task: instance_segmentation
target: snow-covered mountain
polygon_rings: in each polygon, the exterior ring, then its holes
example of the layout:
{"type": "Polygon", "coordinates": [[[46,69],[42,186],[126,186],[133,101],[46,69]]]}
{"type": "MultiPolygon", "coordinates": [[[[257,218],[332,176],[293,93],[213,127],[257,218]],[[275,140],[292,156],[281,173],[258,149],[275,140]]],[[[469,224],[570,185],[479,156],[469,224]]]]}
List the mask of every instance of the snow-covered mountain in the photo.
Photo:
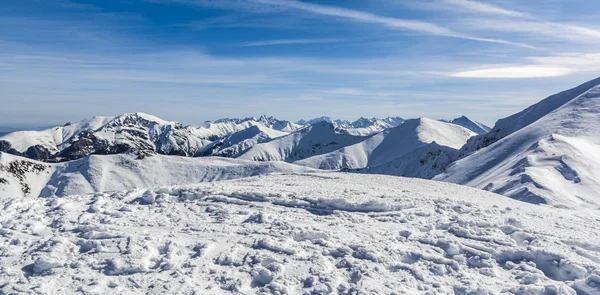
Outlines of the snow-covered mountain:
{"type": "Polygon", "coordinates": [[[71,161],[60,163],[47,163],[30,160],[25,158],[4,153],[0,153],[0,196],[31,196],[38,197],[62,196],[149,187],[164,185],[176,185],[191,184],[200,182],[239,178],[278,172],[310,172],[315,170],[281,162],[257,162],[213,157],[209,158],[188,158],[175,156],[153,155],[142,158],[129,154],[107,155],[94,155],[71,161]]]}
{"type": "Polygon", "coordinates": [[[325,121],[322,121],[309,126],[289,134],[264,143],[257,144],[236,157],[242,159],[258,161],[282,161],[291,162],[330,152],[365,140],[368,137],[358,136],[353,136],[344,130],[336,128],[333,124],[325,121]]]}
{"type": "MultiPolygon", "coordinates": [[[[460,126],[426,118],[406,120],[402,125],[367,137],[355,144],[344,146],[333,151],[295,161],[293,163],[314,168],[331,170],[348,169],[355,169],[383,165],[434,142],[439,145],[447,147],[451,150],[457,151],[474,133],[460,126]]],[[[421,158],[410,159],[405,156],[402,161],[409,161],[413,164],[419,164],[421,158]]],[[[396,174],[395,171],[386,174],[396,174]]],[[[450,154],[454,158],[455,152],[450,154]]],[[[443,169],[445,166],[436,170],[443,169]]]]}
{"type": "Polygon", "coordinates": [[[462,184],[484,189],[528,202],[574,207],[581,206],[596,208],[600,207],[600,114],[600,78],[571,90],[553,96],[515,115],[499,121],[491,133],[500,135],[496,142],[488,142],[489,145],[451,165],[447,171],[435,179],[462,184]],[[536,117],[541,117],[533,122],[536,117]]]}
{"type": "Polygon", "coordinates": [[[276,138],[289,134],[289,133],[280,131],[266,127],[260,124],[258,124],[236,132],[212,143],[207,145],[198,152],[197,156],[210,156],[233,157],[242,153],[257,144],[269,141],[276,138]]]}
{"type": "Polygon", "coordinates": [[[12,147],[15,153],[26,153],[29,148],[37,146],[46,149],[51,153],[56,153],[60,151],[59,147],[69,143],[74,137],[82,132],[89,130],[95,130],[101,127],[105,124],[114,119],[114,117],[106,117],[99,116],[84,120],[74,123],[68,123],[63,126],[55,127],[39,131],[19,131],[10,133],[0,137],[0,142],[4,142],[5,148],[0,151],[8,152],[12,147]]]}
{"type": "Polygon", "coordinates": [[[430,179],[439,174],[443,173],[447,167],[458,158],[458,150],[454,148],[437,144],[436,142],[431,142],[406,153],[403,155],[386,163],[377,166],[369,167],[365,169],[360,169],[355,172],[373,174],[379,174],[430,179]]]}
{"type": "Polygon", "coordinates": [[[471,138],[467,144],[461,149],[460,156],[463,157],[480,149],[488,146],[534,122],[557,109],[566,103],[570,101],[594,87],[600,84],[600,78],[597,78],[576,87],[553,95],[527,108],[520,112],[506,118],[498,120],[492,129],[488,133],[471,138]]]}
{"type": "Polygon", "coordinates": [[[269,175],[238,180],[67,196],[59,198],[25,198],[18,195],[0,194],[0,250],[0,294],[38,293],[68,294],[436,294],[599,294],[600,290],[598,235],[600,227],[597,211],[560,209],[523,203],[476,189],[440,182],[375,175],[329,173],[325,174],[269,175]]]}
{"type": "Polygon", "coordinates": [[[148,114],[140,113],[129,113],[115,117],[95,117],[88,120],[40,131],[23,131],[11,133],[0,138],[0,143],[4,146],[0,151],[23,155],[33,159],[49,161],[59,161],[77,159],[92,154],[116,154],[133,150],[140,151],[156,152],[171,155],[194,155],[198,149],[210,142],[196,128],[189,126],[185,127],[176,122],[169,122],[148,114]]]}
{"type": "Polygon", "coordinates": [[[250,127],[259,125],[265,127],[279,131],[286,132],[291,132],[304,127],[306,125],[294,123],[290,121],[277,119],[271,116],[264,115],[258,118],[254,117],[251,117],[243,119],[229,118],[220,119],[213,122],[208,121],[198,126],[202,132],[206,132],[205,137],[215,137],[220,138],[245,129],[250,127]]]}
{"type": "Polygon", "coordinates": [[[359,136],[365,136],[377,133],[387,129],[401,125],[404,121],[404,119],[399,117],[373,118],[366,118],[362,117],[353,122],[346,120],[335,120],[330,117],[324,116],[305,121],[307,120],[301,120],[296,123],[305,126],[323,122],[328,122],[333,124],[336,128],[346,130],[348,133],[359,136]]]}
{"type": "Polygon", "coordinates": [[[490,131],[492,129],[491,128],[481,123],[474,121],[470,119],[465,116],[464,116],[459,117],[448,121],[443,120],[443,121],[461,126],[466,128],[470,130],[479,135],[484,134],[490,131]]]}

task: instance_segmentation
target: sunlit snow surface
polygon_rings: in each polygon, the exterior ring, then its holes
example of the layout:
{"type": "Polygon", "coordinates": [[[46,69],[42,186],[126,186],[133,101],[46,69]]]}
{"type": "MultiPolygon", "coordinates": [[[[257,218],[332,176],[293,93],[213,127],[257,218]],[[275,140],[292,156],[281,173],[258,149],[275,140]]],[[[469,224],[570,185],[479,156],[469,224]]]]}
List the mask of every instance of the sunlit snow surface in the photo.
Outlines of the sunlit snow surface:
{"type": "Polygon", "coordinates": [[[537,294],[600,294],[600,214],[589,209],[570,210],[527,204],[475,189],[431,181],[383,176],[336,173],[316,174],[278,174],[211,183],[56,198],[16,197],[4,194],[0,196],[0,294],[27,293],[60,294],[228,294],[537,294]]]}

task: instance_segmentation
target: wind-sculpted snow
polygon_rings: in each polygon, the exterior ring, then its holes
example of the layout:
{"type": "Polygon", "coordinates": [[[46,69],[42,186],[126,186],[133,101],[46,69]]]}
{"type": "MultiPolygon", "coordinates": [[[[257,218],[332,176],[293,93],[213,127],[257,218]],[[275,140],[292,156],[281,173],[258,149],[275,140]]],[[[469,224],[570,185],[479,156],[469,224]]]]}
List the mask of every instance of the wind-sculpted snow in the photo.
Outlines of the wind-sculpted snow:
{"type": "Polygon", "coordinates": [[[385,176],[329,173],[323,174],[270,175],[229,181],[54,198],[35,198],[0,194],[0,239],[0,293],[91,294],[543,294],[600,294],[600,248],[598,244],[600,225],[597,212],[584,209],[575,211],[527,204],[475,189],[445,183],[385,176]]]}
{"type": "Polygon", "coordinates": [[[142,158],[127,154],[96,156],[90,156],[73,161],[56,164],[51,164],[33,161],[20,157],[0,153],[0,194],[19,195],[26,197],[38,197],[64,196],[72,194],[83,194],[104,191],[114,191],[162,185],[186,184],[237,178],[280,172],[310,172],[314,169],[279,162],[256,162],[214,157],[208,158],[192,158],[158,155],[153,155],[142,158]]]}
{"type": "Polygon", "coordinates": [[[445,173],[435,178],[440,180],[463,184],[488,190],[527,202],[538,203],[546,203],[557,206],[600,208],[600,141],[600,86],[596,86],[560,107],[542,118],[497,142],[451,165],[445,173]]]}

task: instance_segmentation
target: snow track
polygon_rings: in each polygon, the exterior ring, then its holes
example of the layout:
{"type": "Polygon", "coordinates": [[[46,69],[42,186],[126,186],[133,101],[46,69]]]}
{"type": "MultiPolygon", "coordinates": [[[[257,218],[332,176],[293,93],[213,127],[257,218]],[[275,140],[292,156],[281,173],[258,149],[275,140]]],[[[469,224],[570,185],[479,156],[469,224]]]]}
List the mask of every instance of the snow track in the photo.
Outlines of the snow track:
{"type": "Polygon", "coordinates": [[[0,294],[27,293],[58,294],[166,294],[499,294],[600,294],[600,251],[599,243],[600,223],[597,212],[583,209],[577,211],[526,204],[478,190],[445,183],[383,176],[329,173],[325,174],[278,174],[229,181],[47,199],[0,196],[0,294]]]}

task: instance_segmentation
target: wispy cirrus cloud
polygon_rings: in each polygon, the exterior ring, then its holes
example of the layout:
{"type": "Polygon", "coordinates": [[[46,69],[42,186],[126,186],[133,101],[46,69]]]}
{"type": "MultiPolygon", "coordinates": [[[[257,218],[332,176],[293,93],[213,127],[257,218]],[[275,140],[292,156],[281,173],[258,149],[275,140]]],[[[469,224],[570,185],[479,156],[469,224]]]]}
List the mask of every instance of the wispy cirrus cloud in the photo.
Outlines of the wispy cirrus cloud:
{"type": "Polygon", "coordinates": [[[255,47],[265,46],[288,45],[308,44],[329,43],[334,43],[343,41],[342,39],[324,38],[318,39],[288,39],[268,40],[248,42],[240,44],[240,46],[245,47],[255,47]]]}
{"type": "Polygon", "coordinates": [[[494,65],[459,71],[449,74],[454,77],[479,78],[512,78],[510,79],[525,78],[558,77],[578,73],[588,73],[597,72],[600,67],[600,53],[569,53],[549,56],[538,56],[525,58],[525,63],[518,65],[506,65],[502,66],[494,65]]]}
{"type": "Polygon", "coordinates": [[[310,3],[293,0],[254,0],[255,2],[265,4],[285,7],[299,10],[319,15],[337,17],[365,23],[371,23],[383,25],[390,28],[395,29],[413,31],[427,34],[457,38],[477,41],[510,45],[528,48],[535,48],[533,46],[523,43],[501,39],[480,37],[454,31],[450,29],[431,22],[381,16],[372,13],[331,6],[310,3]]]}
{"type": "Polygon", "coordinates": [[[528,13],[507,9],[501,7],[486,3],[470,0],[443,0],[445,3],[454,7],[464,9],[468,11],[489,14],[501,15],[505,16],[525,18],[531,18],[532,16],[528,13]]]}
{"type": "Polygon", "coordinates": [[[510,34],[513,40],[528,40],[529,44],[534,44],[540,52],[553,52],[546,56],[515,56],[514,61],[506,64],[484,64],[463,69],[450,73],[451,77],[472,78],[494,78],[513,79],[551,77],[557,77],[593,71],[598,65],[596,59],[589,57],[596,51],[600,52],[600,30],[585,24],[578,24],[561,21],[548,21],[528,12],[524,12],[474,0],[440,0],[440,5],[436,6],[427,4],[418,6],[424,9],[441,10],[456,12],[469,13],[465,16],[460,18],[453,22],[454,26],[462,28],[467,31],[474,33],[490,32],[505,35],[510,34]],[[573,48],[581,48],[581,53],[573,52],[573,48]],[[569,62],[565,62],[564,55],[569,56],[569,62]]]}

